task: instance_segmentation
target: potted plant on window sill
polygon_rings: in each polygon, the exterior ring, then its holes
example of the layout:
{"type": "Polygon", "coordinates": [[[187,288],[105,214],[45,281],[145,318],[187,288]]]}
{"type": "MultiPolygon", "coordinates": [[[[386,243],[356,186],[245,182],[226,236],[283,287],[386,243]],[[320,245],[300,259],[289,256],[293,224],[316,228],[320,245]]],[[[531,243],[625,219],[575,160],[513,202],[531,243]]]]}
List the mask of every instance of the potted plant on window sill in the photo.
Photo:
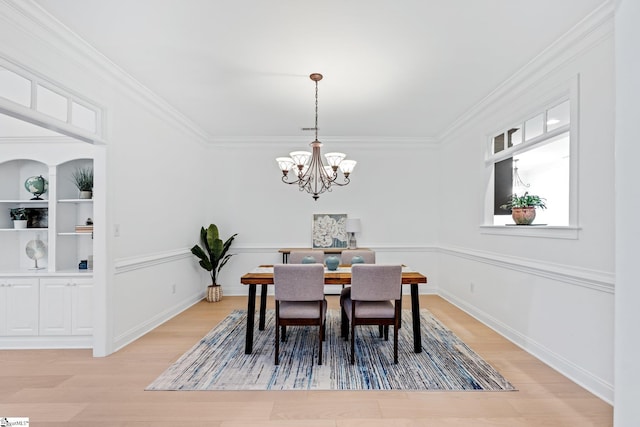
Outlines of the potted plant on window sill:
{"type": "Polygon", "coordinates": [[[545,199],[535,195],[531,195],[526,191],[521,197],[514,193],[511,197],[511,200],[506,204],[499,206],[503,209],[510,209],[512,213],[512,217],[516,225],[528,225],[532,224],[536,216],[536,208],[546,209],[545,199]]]}
{"type": "Polygon", "coordinates": [[[207,287],[207,302],[216,302],[222,300],[222,289],[220,285],[217,281],[219,272],[234,254],[227,254],[230,247],[237,234],[233,235],[224,242],[219,237],[219,232],[216,224],[210,224],[207,228],[201,227],[200,237],[203,248],[196,244],[190,251],[200,259],[199,264],[201,267],[209,272],[212,280],[211,284],[207,287]]]}
{"type": "Polygon", "coordinates": [[[13,221],[14,229],[23,229],[27,228],[28,219],[26,209],[24,208],[10,208],[10,217],[13,221]]]}

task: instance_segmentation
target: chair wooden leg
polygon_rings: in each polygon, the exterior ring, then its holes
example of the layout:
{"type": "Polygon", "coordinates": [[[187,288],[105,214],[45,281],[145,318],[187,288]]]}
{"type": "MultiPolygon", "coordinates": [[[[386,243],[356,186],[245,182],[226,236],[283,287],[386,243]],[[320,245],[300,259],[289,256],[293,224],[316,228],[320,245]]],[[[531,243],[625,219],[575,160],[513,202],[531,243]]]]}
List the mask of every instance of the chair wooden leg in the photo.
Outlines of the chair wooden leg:
{"type": "Polygon", "coordinates": [[[387,341],[388,341],[389,337],[389,325],[384,325],[383,330],[384,328],[384,340],[387,341]]]}
{"type": "Polygon", "coordinates": [[[319,341],[318,348],[318,365],[322,365],[322,359],[323,353],[322,355],[323,345],[324,336],[323,329],[323,325],[319,325],[319,330],[318,343],[319,341]]]}
{"type": "Polygon", "coordinates": [[[383,338],[384,331],[383,329],[383,325],[378,325],[379,334],[379,338],[383,338]]]}
{"type": "Polygon", "coordinates": [[[279,365],[279,326],[280,328],[279,321],[279,311],[278,302],[276,302],[276,315],[275,336],[275,358],[274,363],[275,365],[279,365]]]}
{"type": "Polygon", "coordinates": [[[396,322],[396,324],[394,327],[394,364],[397,364],[398,362],[398,332],[399,326],[396,322]]]}
{"type": "Polygon", "coordinates": [[[341,304],[341,337],[346,340],[350,337],[348,337],[349,331],[349,321],[346,313],[343,306],[341,304]]]}
{"type": "Polygon", "coordinates": [[[351,323],[351,351],[350,362],[352,365],[355,364],[355,325],[353,321],[351,323]]]}
{"type": "Polygon", "coordinates": [[[286,341],[286,327],[287,326],[284,325],[280,326],[281,334],[281,341],[284,342],[286,341]]]}
{"type": "Polygon", "coordinates": [[[318,323],[319,321],[318,328],[319,329],[318,336],[318,365],[322,365],[322,354],[323,344],[325,332],[325,321],[323,321],[323,316],[324,302],[320,300],[319,304],[318,323]]]}

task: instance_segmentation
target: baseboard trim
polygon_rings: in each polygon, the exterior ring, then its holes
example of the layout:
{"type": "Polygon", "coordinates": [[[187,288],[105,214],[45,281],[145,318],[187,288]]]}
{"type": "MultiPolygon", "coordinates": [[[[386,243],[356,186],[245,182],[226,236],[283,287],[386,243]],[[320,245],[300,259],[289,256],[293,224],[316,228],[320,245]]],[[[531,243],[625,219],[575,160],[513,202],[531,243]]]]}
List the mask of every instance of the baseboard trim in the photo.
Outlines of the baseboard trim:
{"type": "Polygon", "coordinates": [[[203,291],[195,295],[193,295],[177,304],[172,306],[145,322],[115,337],[113,345],[115,352],[121,349],[159,326],[169,320],[201,301],[205,296],[203,291]]]}
{"type": "Polygon", "coordinates": [[[452,294],[440,289],[438,295],[473,317],[522,349],[558,372],[613,406],[614,389],[613,384],[609,383],[585,370],[537,342],[526,336],[486,313],[452,294]]]}

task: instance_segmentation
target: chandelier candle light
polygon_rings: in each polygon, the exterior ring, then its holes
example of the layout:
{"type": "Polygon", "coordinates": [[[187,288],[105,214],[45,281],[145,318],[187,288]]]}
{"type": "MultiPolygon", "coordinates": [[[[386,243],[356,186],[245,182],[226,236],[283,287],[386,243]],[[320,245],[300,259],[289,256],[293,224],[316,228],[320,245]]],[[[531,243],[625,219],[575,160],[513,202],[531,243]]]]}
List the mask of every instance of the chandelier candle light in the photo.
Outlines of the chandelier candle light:
{"type": "Polygon", "coordinates": [[[287,184],[297,184],[300,191],[305,191],[311,194],[315,201],[323,192],[332,190],[331,185],[344,186],[350,183],[349,176],[357,164],[356,160],[345,160],[346,154],[335,152],[324,154],[328,164],[324,165],[320,152],[322,144],[318,139],[318,82],[324,77],[317,72],[310,75],[310,79],[315,82],[315,140],[311,142],[312,152],[304,151],[296,151],[289,153],[290,157],[281,157],[275,158],[283,174],[282,181],[287,184]],[[343,173],[343,182],[338,182],[338,168],[343,173]],[[293,176],[293,180],[289,181],[289,171],[293,176]]]}

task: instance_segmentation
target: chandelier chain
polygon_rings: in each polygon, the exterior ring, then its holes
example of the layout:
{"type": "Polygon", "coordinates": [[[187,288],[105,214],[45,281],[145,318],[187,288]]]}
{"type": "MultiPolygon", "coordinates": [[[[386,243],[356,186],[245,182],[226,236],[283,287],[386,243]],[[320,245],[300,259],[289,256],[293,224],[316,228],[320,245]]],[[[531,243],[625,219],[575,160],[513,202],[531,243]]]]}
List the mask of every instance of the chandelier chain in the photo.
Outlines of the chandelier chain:
{"type": "Polygon", "coordinates": [[[318,82],[316,79],[315,84],[315,140],[318,140],[318,82]]]}

